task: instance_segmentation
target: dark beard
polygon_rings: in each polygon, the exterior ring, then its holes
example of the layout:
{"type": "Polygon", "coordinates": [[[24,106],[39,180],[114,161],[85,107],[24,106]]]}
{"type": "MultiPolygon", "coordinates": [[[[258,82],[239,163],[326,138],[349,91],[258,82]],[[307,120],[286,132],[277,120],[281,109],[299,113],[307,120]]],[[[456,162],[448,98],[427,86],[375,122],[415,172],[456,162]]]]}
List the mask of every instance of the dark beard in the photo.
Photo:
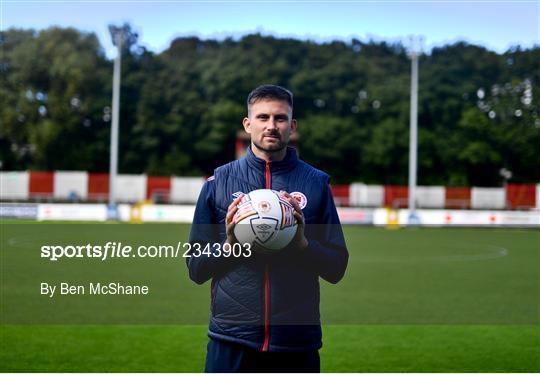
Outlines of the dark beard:
{"type": "Polygon", "coordinates": [[[281,139],[277,145],[279,147],[275,148],[266,148],[254,141],[252,142],[256,148],[264,152],[270,153],[274,153],[279,152],[286,148],[287,144],[283,142],[282,143],[281,139]]]}

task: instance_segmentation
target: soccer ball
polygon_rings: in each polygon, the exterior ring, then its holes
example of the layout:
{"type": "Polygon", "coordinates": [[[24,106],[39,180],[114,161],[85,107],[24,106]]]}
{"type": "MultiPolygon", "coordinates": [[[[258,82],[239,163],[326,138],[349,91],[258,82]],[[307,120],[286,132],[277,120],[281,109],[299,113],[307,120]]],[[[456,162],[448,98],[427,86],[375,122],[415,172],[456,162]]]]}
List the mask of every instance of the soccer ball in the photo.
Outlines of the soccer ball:
{"type": "Polygon", "coordinates": [[[291,241],[295,235],[297,230],[297,223],[294,216],[294,207],[290,204],[286,198],[282,196],[276,191],[268,189],[260,189],[252,191],[248,194],[243,196],[238,206],[238,210],[233,218],[236,223],[234,229],[234,233],[238,241],[243,244],[245,243],[256,244],[268,250],[276,251],[285,248],[291,241]]]}

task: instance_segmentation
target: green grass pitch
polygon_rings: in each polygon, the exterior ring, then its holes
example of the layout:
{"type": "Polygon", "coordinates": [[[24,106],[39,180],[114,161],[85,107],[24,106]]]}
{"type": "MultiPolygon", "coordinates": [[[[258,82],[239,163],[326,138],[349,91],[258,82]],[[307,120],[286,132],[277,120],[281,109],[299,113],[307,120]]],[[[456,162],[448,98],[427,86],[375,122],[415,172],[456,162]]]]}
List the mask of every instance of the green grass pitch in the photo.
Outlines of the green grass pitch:
{"type": "MultiPolygon", "coordinates": [[[[540,231],[505,229],[440,229],[434,228],[390,230],[386,229],[348,226],[345,230],[350,256],[347,274],[339,285],[330,285],[321,280],[321,306],[324,332],[321,353],[322,370],[329,372],[540,372],[539,278],[540,270],[540,231]]],[[[207,338],[205,322],[208,312],[208,284],[200,287],[189,282],[183,262],[160,261],[130,264],[129,272],[156,276],[156,287],[174,283],[166,297],[181,293],[180,301],[167,307],[186,310],[180,324],[158,319],[156,323],[136,324],[48,324],[27,322],[14,324],[16,309],[6,304],[18,299],[22,306],[33,290],[25,285],[25,280],[45,265],[41,259],[29,260],[27,272],[11,269],[9,251],[35,250],[47,238],[75,241],[114,233],[120,237],[157,242],[187,240],[188,225],[164,224],[125,225],[121,224],[24,224],[5,222],[0,224],[2,260],[2,315],[0,337],[0,370],[4,372],[195,372],[203,370],[207,338]]],[[[66,276],[76,276],[86,264],[72,262],[65,265],[66,276]]],[[[125,272],[128,263],[111,264],[115,273],[125,272]]],[[[157,304],[156,311],[165,307],[157,304]]]]}

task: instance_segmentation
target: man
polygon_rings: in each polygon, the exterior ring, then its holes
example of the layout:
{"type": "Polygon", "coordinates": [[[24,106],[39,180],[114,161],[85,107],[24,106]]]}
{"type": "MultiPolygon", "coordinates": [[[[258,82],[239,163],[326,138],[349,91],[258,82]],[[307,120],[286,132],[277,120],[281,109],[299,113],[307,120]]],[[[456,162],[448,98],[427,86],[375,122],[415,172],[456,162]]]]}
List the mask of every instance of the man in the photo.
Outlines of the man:
{"type": "Polygon", "coordinates": [[[348,254],[330,188],[328,175],[299,160],[294,149],[287,146],[291,135],[297,128],[297,121],[292,117],[293,97],[290,91],[276,85],[263,85],[252,91],[247,98],[248,115],[243,121],[244,130],[251,136],[251,144],[245,157],[218,168],[203,186],[197,204],[189,243],[211,244],[211,255],[193,256],[187,259],[190,278],[200,285],[211,278],[211,312],[206,367],[206,372],[320,372],[319,350],[322,345],[319,309],[319,277],[336,284],[343,276],[348,262],[348,254]],[[281,191],[294,207],[298,227],[296,236],[287,248],[274,254],[264,254],[254,250],[252,256],[235,258],[215,255],[215,244],[234,244],[237,240],[234,236],[235,214],[242,194],[263,188],[281,191]]]}

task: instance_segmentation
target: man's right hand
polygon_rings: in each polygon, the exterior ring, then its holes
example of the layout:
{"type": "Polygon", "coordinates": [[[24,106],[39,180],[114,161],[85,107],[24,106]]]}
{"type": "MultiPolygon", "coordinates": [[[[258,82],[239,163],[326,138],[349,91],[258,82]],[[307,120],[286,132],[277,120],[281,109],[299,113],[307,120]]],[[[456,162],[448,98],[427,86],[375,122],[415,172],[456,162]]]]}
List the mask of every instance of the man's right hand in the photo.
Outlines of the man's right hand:
{"type": "Polygon", "coordinates": [[[232,245],[238,242],[234,234],[234,228],[236,224],[235,215],[238,210],[238,206],[241,200],[244,195],[243,194],[238,197],[229,205],[227,213],[225,222],[226,226],[226,233],[227,237],[226,242],[232,245]]]}

